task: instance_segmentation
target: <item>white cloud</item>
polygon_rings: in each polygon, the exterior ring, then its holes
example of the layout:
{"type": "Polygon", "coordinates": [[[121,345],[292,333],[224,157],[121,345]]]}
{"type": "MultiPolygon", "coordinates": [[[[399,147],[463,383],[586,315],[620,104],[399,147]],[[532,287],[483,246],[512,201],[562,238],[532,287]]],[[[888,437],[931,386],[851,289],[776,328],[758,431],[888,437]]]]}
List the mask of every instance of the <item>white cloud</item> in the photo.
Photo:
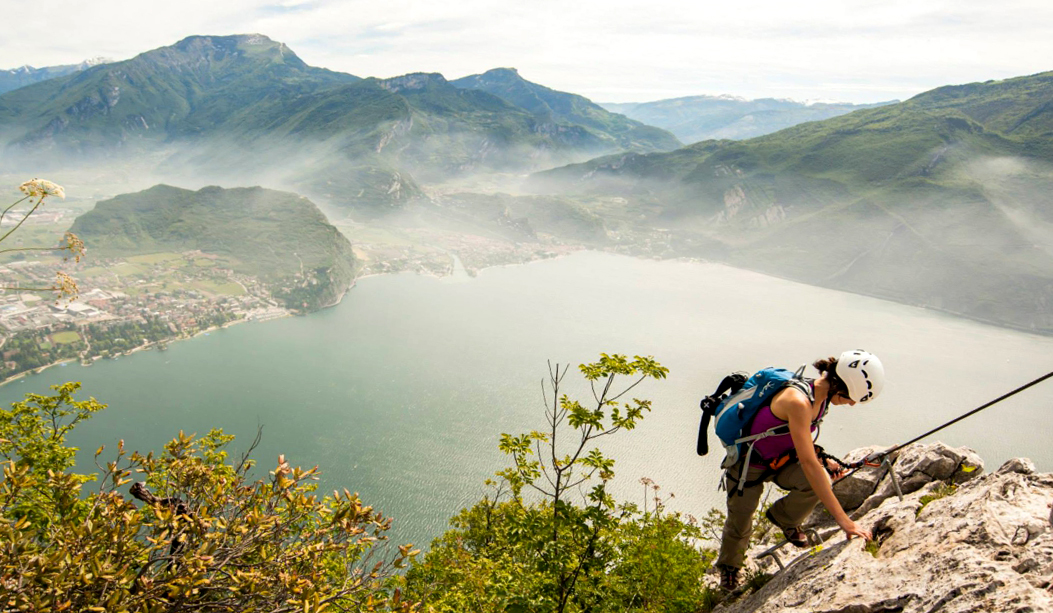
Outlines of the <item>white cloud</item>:
{"type": "Polygon", "coordinates": [[[350,0],[186,0],[181,3],[105,0],[95,2],[0,0],[0,13],[18,25],[19,36],[0,37],[0,67],[70,63],[98,55],[125,58],[193,34],[262,33],[286,43],[309,63],[364,76],[392,76],[414,71],[435,71],[453,78],[499,66],[515,66],[528,79],[604,101],[642,100],[707,93],[865,101],[907,96],[938,85],[1013,76],[1053,69],[1053,2],[1028,0],[1009,0],[997,3],[975,0],[851,0],[698,2],[576,1],[538,0],[528,3],[487,0],[449,2],[350,0]]]}

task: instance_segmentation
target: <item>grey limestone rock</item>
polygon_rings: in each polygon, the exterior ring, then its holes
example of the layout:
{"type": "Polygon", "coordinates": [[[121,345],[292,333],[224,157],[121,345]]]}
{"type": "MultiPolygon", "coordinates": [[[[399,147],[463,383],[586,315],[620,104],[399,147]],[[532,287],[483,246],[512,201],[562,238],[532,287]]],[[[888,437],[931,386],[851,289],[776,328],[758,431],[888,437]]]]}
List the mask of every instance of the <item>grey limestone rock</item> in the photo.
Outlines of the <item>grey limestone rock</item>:
{"type": "MultiPolygon", "coordinates": [[[[834,492],[845,511],[851,511],[860,507],[875,491],[887,472],[886,467],[866,467],[835,483],[834,492]]],[[[871,446],[854,450],[842,458],[847,462],[852,463],[888,448],[881,446],[871,446]]]]}
{"type": "Polygon", "coordinates": [[[1013,458],[1004,463],[996,472],[999,474],[1009,473],[1010,472],[1028,475],[1035,473],[1035,465],[1029,458],[1013,458]]]}
{"type": "MultiPolygon", "coordinates": [[[[1033,474],[1033,465],[1027,460],[1013,460],[993,474],[981,475],[982,464],[972,451],[936,444],[904,449],[894,467],[908,489],[902,501],[885,490],[883,478],[874,495],[859,508],[870,508],[856,521],[874,533],[879,547],[872,554],[860,539],[846,540],[840,531],[832,532],[821,547],[804,553],[792,561],[783,556],[789,566],[756,592],[717,607],[717,613],[809,613],[884,612],[919,613],[1030,612],[1053,611],[1053,531],[1048,503],[1053,499],[1053,474],[1033,474]],[[977,467],[963,474],[962,466],[977,467]]],[[[753,568],[768,573],[778,570],[773,563],[753,568]]],[[[762,544],[750,551],[751,560],[768,545],[762,544]]]]}
{"type": "MultiPolygon", "coordinates": [[[[908,446],[890,455],[902,492],[906,494],[913,492],[934,481],[957,483],[962,483],[983,474],[984,462],[973,450],[965,447],[951,448],[940,442],[930,444],[916,444],[908,446]]],[[[873,467],[867,465],[834,484],[834,492],[842,506],[852,517],[857,518],[878,507],[885,499],[896,496],[895,487],[885,465],[873,467]]],[[[850,451],[843,459],[848,462],[854,462],[889,448],[885,446],[869,446],[850,451]]],[[[806,522],[807,526],[822,528],[826,524],[832,524],[832,519],[820,505],[806,522]]]]}
{"type": "MultiPolygon", "coordinates": [[[[893,468],[898,479],[901,491],[904,495],[917,491],[932,481],[948,481],[954,483],[962,483],[982,475],[984,466],[983,460],[972,450],[966,447],[951,448],[940,442],[929,444],[914,444],[901,449],[896,455],[893,468]]],[[[878,507],[887,498],[896,496],[895,486],[890,477],[884,473],[874,493],[854,511],[853,516],[859,517],[878,507]]]]}

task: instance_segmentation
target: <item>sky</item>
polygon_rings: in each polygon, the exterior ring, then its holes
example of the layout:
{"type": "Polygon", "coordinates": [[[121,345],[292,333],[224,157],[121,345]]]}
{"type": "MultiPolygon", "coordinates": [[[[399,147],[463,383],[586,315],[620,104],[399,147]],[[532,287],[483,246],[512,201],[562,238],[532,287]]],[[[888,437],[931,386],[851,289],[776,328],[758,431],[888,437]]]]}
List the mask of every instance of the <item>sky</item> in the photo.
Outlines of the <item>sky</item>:
{"type": "Polygon", "coordinates": [[[440,72],[450,80],[496,67],[515,67],[525,79],[602,102],[639,102],[693,95],[729,95],[863,103],[905,98],[937,86],[1012,77],[1053,70],[1053,1],[1047,0],[737,0],[711,1],[541,0],[189,0],[157,2],[153,0],[0,0],[0,12],[7,26],[0,34],[0,68],[68,64],[99,56],[120,60],[198,34],[216,35],[258,33],[285,43],[309,64],[362,76],[389,77],[412,72],[440,72]]]}

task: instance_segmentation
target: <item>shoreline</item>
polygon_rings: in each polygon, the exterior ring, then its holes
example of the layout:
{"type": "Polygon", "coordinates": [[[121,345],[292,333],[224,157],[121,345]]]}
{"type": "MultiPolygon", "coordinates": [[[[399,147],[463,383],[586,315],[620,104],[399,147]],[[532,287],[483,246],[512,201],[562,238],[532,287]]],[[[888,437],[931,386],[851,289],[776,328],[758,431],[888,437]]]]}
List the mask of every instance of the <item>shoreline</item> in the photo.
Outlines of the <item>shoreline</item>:
{"type": "MultiPolygon", "coordinates": [[[[523,261],[495,264],[478,269],[475,274],[467,273],[468,278],[474,278],[485,269],[518,266],[540,261],[558,260],[579,253],[588,251],[656,261],[714,264],[808,286],[872,298],[898,305],[911,307],[997,328],[1044,338],[1053,338],[1053,331],[1044,332],[972,316],[942,308],[899,301],[883,296],[810,283],[791,277],[753,268],[689,256],[659,257],[647,257],[622,253],[608,249],[596,249],[583,246],[578,249],[549,257],[528,259],[523,261]]],[[[170,338],[141,345],[114,357],[129,356],[138,352],[156,348],[159,342],[171,343],[191,339],[218,330],[245,323],[258,323],[295,316],[306,315],[338,306],[359,281],[367,278],[401,274],[412,274],[431,277],[438,280],[454,277],[455,273],[439,274],[429,271],[409,270],[373,272],[352,278],[349,284],[333,302],[306,313],[297,313],[287,310],[281,315],[259,319],[245,317],[229,321],[223,324],[200,330],[191,335],[170,338]]],[[[81,362],[81,358],[68,358],[16,374],[0,382],[1,387],[40,373],[48,369],[72,362],[81,362]]],[[[92,363],[105,358],[96,356],[91,359],[92,363]]]]}
{"type": "MultiPolygon", "coordinates": [[[[483,271],[489,269],[524,265],[536,262],[557,260],[585,251],[592,251],[617,255],[627,255],[604,249],[599,249],[587,246],[581,245],[565,253],[560,253],[547,257],[537,257],[515,262],[509,262],[497,263],[470,270],[465,267],[464,273],[467,278],[474,278],[483,271]]],[[[413,274],[430,277],[437,279],[444,279],[455,277],[457,273],[439,274],[431,271],[411,270],[397,270],[385,272],[371,272],[354,278],[348,290],[352,289],[359,280],[375,277],[399,274],[413,274]]]]}
{"type": "Polygon", "coordinates": [[[174,337],[144,344],[110,358],[104,358],[98,355],[90,358],[92,364],[84,364],[82,358],[68,358],[21,372],[1,381],[0,387],[22,380],[34,375],[42,373],[51,368],[74,362],[86,367],[92,365],[99,360],[108,359],[114,359],[131,355],[143,351],[157,349],[160,342],[170,343],[193,339],[216,330],[225,329],[232,326],[245,323],[257,323],[290,317],[292,313],[286,312],[285,314],[260,320],[245,318],[232,320],[220,325],[202,329],[189,336],[174,337]]]}
{"type": "MultiPolygon", "coordinates": [[[[920,309],[990,326],[995,328],[1028,334],[1043,338],[1053,338],[1053,329],[1036,329],[972,315],[945,308],[919,303],[896,300],[887,296],[874,293],[858,291],[827,285],[812,283],[793,277],[750,267],[712,260],[695,260],[721,265],[770,277],[814,287],[882,300],[893,304],[920,309]]],[[[684,258],[658,258],[673,260],[684,258]]]]}
{"type": "Polygon", "coordinates": [[[80,358],[69,358],[21,372],[1,381],[0,382],[0,387],[22,380],[30,376],[38,374],[48,369],[72,362],[80,362],[80,358]]]}
{"type": "MultiPolygon", "coordinates": [[[[223,324],[200,330],[191,335],[164,339],[163,342],[172,343],[192,339],[210,332],[245,323],[262,323],[277,319],[306,315],[338,306],[352,289],[356,287],[358,281],[366,278],[409,273],[440,279],[454,277],[453,273],[442,275],[434,273],[408,270],[385,272],[373,272],[352,278],[349,284],[332,303],[321,306],[314,311],[303,313],[295,313],[286,309],[283,314],[263,319],[255,319],[246,317],[229,321],[223,324]]],[[[18,373],[0,382],[1,387],[43,372],[48,369],[72,362],[82,363],[82,358],[69,358],[18,373]]],[[[550,258],[537,258],[515,263],[496,264],[482,268],[480,271],[489,268],[523,265],[542,260],[553,260],[588,249],[583,248],[570,253],[557,255],[550,258]]],[[[155,341],[134,348],[115,357],[129,356],[137,352],[155,349],[160,341],[155,341]]],[[[115,359],[96,356],[91,359],[92,364],[101,359],[115,359]]],[[[468,274],[469,279],[475,276],[468,274]]]]}

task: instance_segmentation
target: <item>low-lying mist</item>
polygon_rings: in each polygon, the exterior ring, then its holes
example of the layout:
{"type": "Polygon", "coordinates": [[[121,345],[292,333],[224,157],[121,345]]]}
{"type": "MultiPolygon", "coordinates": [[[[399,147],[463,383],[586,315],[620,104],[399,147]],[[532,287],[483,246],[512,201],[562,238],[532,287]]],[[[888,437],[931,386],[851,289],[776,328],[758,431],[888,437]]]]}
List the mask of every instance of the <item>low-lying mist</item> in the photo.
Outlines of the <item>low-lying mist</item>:
{"type": "Polygon", "coordinates": [[[433,194],[454,191],[521,193],[521,182],[531,173],[586,159],[593,153],[561,151],[522,144],[500,144],[476,134],[454,134],[432,139],[413,138],[392,126],[390,134],[342,135],[323,140],[291,137],[255,136],[251,138],[219,136],[161,142],[130,140],[117,147],[73,153],[41,142],[34,145],[10,145],[0,152],[0,162],[8,172],[32,175],[75,176],[77,182],[91,187],[90,194],[104,196],[144,189],[160,182],[194,190],[211,184],[223,187],[259,186],[299,193],[334,211],[350,209],[369,215],[385,214],[407,202],[433,194]]]}
{"type": "Polygon", "coordinates": [[[323,139],[214,137],[111,150],[104,154],[73,154],[45,149],[7,148],[3,153],[4,168],[71,184],[70,196],[99,199],[164,183],[184,188],[257,186],[302,194],[318,204],[330,219],[411,228],[436,228],[448,233],[483,236],[508,243],[550,241],[659,257],[683,256],[717,260],[802,281],[937,308],[1027,329],[1052,330],[1045,289],[1053,277],[1053,214],[1044,195],[1053,192],[1053,167],[1028,158],[980,155],[967,148],[945,148],[932,152],[916,173],[861,195],[831,181],[786,172],[750,173],[718,163],[668,164],[672,158],[627,153],[551,168],[575,155],[520,144],[503,147],[486,138],[458,135],[429,142],[393,128],[390,137],[376,140],[377,133],[323,139]],[[450,156],[441,158],[443,141],[452,147],[450,156]]]}

